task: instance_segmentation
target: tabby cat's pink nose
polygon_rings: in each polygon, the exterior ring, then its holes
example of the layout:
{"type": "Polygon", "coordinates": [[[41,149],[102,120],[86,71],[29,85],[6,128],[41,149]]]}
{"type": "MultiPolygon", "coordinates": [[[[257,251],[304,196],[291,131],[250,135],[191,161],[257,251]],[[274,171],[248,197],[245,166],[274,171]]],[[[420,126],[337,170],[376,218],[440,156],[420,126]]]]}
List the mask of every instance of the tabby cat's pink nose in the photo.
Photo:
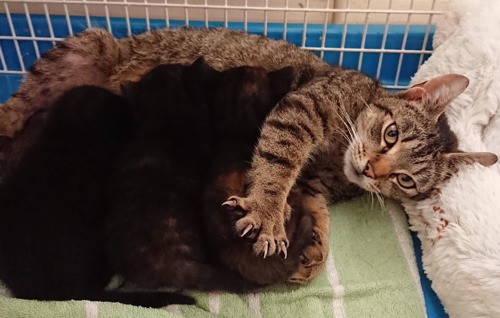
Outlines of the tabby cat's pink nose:
{"type": "Polygon", "coordinates": [[[370,165],[370,161],[368,161],[363,171],[363,175],[365,175],[367,177],[374,179],[374,174],[372,166],[370,165]]]}

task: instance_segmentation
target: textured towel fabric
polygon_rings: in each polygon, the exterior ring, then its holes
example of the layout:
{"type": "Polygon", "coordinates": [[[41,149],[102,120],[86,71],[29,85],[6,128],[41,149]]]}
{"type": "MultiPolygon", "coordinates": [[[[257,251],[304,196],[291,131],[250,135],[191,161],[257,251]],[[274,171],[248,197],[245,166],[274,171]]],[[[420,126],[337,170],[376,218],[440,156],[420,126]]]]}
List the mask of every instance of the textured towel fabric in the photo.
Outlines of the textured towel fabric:
{"type": "Polygon", "coordinates": [[[386,202],[387,210],[378,209],[376,204],[365,198],[359,198],[349,202],[335,205],[331,209],[331,233],[330,238],[331,252],[325,269],[316,279],[306,286],[274,286],[256,294],[238,295],[215,293],[191,293],[197,298],[197,304],[190,306],[170,306],[165,309],[148,309],[118,304],[83,301],[57,302],[45,302],[20,300],[0,296],[0,318],[56,318],[63,317],[106,318],[200,317],[306,317],[365,318],[369,317],[392,318],[416,318],[426,317],[422,294],[411,240],[406,219],[401,209],[391,202],[386,202]]]}

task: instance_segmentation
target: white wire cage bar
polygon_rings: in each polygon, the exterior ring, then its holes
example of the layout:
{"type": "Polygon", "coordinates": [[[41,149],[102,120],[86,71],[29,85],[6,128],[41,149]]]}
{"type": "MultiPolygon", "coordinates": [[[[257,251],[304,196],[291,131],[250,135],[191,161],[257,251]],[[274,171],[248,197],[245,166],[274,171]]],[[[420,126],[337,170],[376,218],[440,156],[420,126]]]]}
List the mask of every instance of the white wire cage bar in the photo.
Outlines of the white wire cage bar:
{"type": "Polygon", "coordinates": [[[198,27],[227,27],[289,41],[306,50],[312,51],[327,62],[360,70],[378,79],[388,88],[399,89],[406,87],[411,76],[432,52],[431,41],[435,23],[446,7],[448,0],[43,0],[0,0],[0,103],[14,92],[23,75],[32,63],[57,42],[89,27],[103,27],[118,37],[140,33],[154,28],[187,26],[198,27]]]}

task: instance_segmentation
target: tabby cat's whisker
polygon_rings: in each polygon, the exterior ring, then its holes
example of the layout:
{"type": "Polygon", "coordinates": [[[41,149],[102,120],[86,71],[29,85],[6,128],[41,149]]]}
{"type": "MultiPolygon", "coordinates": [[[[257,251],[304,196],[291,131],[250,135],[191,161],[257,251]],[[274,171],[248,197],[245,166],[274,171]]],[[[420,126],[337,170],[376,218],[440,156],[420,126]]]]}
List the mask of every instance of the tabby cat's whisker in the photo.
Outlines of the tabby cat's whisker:
{"type": "Polygon", "coordinates": [[[343,115],[343,114],[336,111],[336,113],[337,115],[344,125],[350,137],[350,142],[351,142],[356,139],[353,133],[351,128],[348,123],[344,120],[343,115]]]}
{"type": "Polygon", "coordinates": [[[385,202],[384,197],[380,194],[381,192],[379,188],[375,185],[370,183],[367,181],[365,181],[365,184],[370,191],[373,199],[373,195],[375,195],[380,206],[380,208],[384,210],[385,208],[385,202]]]}
{"type": "Polygon", "coordinates": [[[379,203],[381,209],[384,210],[385,210],[385,201],[384,197],[380,194],[381,192],[381,191],[376,185],[372,185],[372,187],[379,203]]]}
{"type": "Polygon", "coordinates": [[[371,200],[371,209],[369,210],[373,211],[374,207],[374,190],[371,185],[370,183],[365,180],[364,183],[366,187],[369,191],[367,192],[370,194],[371,200]]]}
{"type": "Polygon", "coordinates": [[[376,194],[379,204],[382,210],[385,210],[385,201],[383,196],[381,196],[378,192],[374,193],[376,194]]]}
{"type": "Polygon", "coordinates": [[[355,140],[359,142],[360,140],[359,136],[358,135],[355,131],[354,126],[351,124],[352,122],[349,117],[343,106],[341,109],[344,112],[338,112],[340,111],[336,110],[335,111],[339,119],[341,120],[350,136],[350,143],[355,140]]]}
{"type": "Polygon", "coordinates": [[[346,133],[342,130],[338,128],[335,128],[335,132],[336,132],[341,135],[340,136],[344,138],[345,140],[340,139],[339,142],[343,144],[344,146],[349,147],[349,146],[352,141],[346,133]]]}
{"type": "Polygon", "coordinates": [[[373,112],[373,111],[372,107],[368,104],[362,96],[358,94],[358,95],[367,108],[371,111],[369,112],[373,112]]]}
{"type": "Polygon", "coordinates": [[[356,130],[355,125],[348,113],[346,109],[344,104],[342,104],[341,109],[343,112],[345,118],[350,127],[351,130],[357,142],[361,142],[361,139],[359,135],[356,130]]]}
{"type": "Polygon", "coordinates": [[[348,148],[350,145],[350,143],[342,140],[338,140],[338,142],[340,142],[344,147],[348,148]]]}
{"type": "Polygon", "coordinates": [[[370,193],[371,199],[371,210],[375,209],[374,208],[374,194],[371,190],[369,193],[370,193]]]}

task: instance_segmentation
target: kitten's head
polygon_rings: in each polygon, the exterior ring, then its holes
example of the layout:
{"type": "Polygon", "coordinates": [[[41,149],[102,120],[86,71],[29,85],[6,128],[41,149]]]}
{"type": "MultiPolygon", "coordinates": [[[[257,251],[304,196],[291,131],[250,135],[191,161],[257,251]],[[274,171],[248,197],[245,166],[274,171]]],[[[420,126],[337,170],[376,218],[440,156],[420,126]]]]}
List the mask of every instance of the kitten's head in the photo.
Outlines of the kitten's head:
{"type": "Polygon", "coordinates": [[[65,92],[55,103],[47,115],[47,123],[44,125],[43,113],[36,114],[43,118],[35,118],[39,124],[43,125],[48,133],[53,133],[76,134],[88,137],[92,136],[101,140],[125,140],[129,138],[130,132],[130,127],[132,123],[131,113],[126,103],[123,98],[103,88],[86,85],[73,88],[65,92]]]}
{"type": "Polygon", "coordinates": [[[141,77],[140,81],[134,82],[126,82],[121,84],[121,91],[124,97],[133,105],[138,105],[143,112],[149,109],[144,109],[144,105],[152,106],[157,115],[162,114],[161,109],[164,109],[164,105],[168,105],[179,104],[191,100],[204,99],[204,93],[211,87],[210,83],[218,80],[218,72],[207,64],[202,56],[189,65],[177,64],[163,64],[155,67],[141,77]]]}
{"type": "Polygon", "coordinates": [[[200,58],[190,65],[172,64],[159,65],[143,75],[139,81],[123,83],[121,87],[122,94],[132,107],[137,121],[153,129],[157,127],[180,126],[184,129],[199,122],[200,117],[209,117],[205,99],[206,92],[213,86],[211,82],[217,82],[218,72],[205,63],[204,58],[200,58]]]}
{"type": "Polygon", "coordinates": [[[265,118],[284,95],[288,93],[293,79],[293,67],[286,67],[276,71],[268,72],[261,68],[244,66],[231,69],[221,72],[217,88],[215,89],[211,104],[211,110],[213,115],[216,134],[227,137],[228,134],[239,135],[255,135],[255,131],[258,131],[265,118]]]}
{"type": "Polygon", "coordinates": [[[469,153],[458,151],[458,140],[448,125],[444,111],[447,105],[465,90],[469,83],[467,78],[461,75],[449,74],[434,78],[426,82],[418,84],[404,91],[394,94],[386,94],[373,100],[361,113],[354,124],[356,133],[344,157],[344,171],[350,181],[371,192],[377,192],[389,197],[401,200],[406,198],[422,199],[430,195],[435,186],[457,172],[461,165],[477,162],[487,167],[497,162],[497,156],[491,153],[469,153]]]}

